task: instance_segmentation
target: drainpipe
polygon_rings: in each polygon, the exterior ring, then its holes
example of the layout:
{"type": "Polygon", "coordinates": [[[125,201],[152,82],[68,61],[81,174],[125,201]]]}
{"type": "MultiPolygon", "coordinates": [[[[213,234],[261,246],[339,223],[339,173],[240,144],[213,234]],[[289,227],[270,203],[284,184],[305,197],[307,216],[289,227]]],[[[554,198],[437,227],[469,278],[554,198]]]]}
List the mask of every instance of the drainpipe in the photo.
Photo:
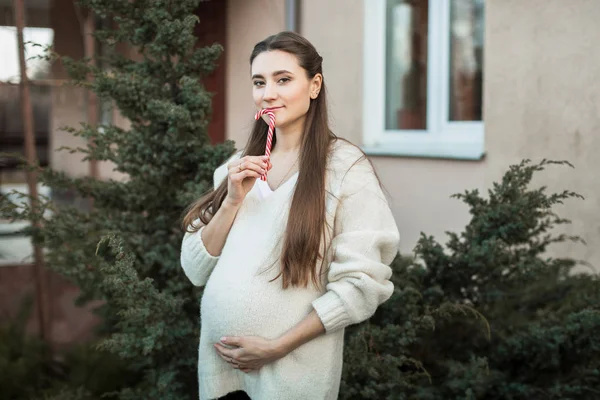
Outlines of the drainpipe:
{"type": "MultiPolygon", "coordinates": [[[[96,58],[95,39],[93,35],[95,31],[95,14],[91,9],[87,9],[88,13],[83,25],[82,29],[84,40],[84,51],[85,57],[90,58],[92,66],[96,66],[96,58]]],[[[92,127],[97,129],[98,121],[98,101],[96,93],[89,89],[87,89],[87,121],[92,127]]],[[[99,179],[99,170],[98,161],[92,158],[89,162],[89,168],[90,176],[95,179],[99,179]]],[[[92,74],[89,74],[87,79],[90,84],[93,79],[92,74]]],[[[90,141],[90,146],[95,148],[94,139],[93,137],[90,141]]],[[[93,205],[93,199],[91,204],[93,205]]]]}
{"type": "Polygon", "coordinates": [[[300,0],[286,0],[285,19],[286,26],[286,30],[295,32],[300,33],[300,0]]]}

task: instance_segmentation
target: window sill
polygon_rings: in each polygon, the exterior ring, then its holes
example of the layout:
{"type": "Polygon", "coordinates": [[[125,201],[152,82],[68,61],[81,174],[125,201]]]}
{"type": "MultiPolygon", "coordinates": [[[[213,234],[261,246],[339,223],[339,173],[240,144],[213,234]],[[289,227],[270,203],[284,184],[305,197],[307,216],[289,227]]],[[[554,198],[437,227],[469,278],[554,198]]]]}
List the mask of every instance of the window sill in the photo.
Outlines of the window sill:
{"type": "Polygon", "coordinates": [[[483,161],[485,158],[485,153],[480,146],[467,144],[450,146],[441,144],[436,146],[430,143],[426,145],[419,145],[405,146],[396,143],[392,144],[386,144],[366,146],[360,146],[367,156],[384,156],[395,157],[418,158],[442,159],[472,161],[483,161]]]}

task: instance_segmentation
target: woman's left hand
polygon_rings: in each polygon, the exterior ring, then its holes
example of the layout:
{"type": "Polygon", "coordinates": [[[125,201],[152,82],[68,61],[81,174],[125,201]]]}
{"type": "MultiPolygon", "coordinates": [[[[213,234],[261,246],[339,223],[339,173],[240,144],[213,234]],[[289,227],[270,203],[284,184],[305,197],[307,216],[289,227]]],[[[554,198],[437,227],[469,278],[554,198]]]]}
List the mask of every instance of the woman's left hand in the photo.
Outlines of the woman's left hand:
{"type": "Polygon", "coordinates": [[[273,340],[269,340],[256,336],[246,336],[244,337],[226,337],[221,339],[221,342],[229,346],[235,346],[238,348],[232,349],[228,349],[219,343],[213,344],[219,355],[235,369],[239,369],[244,372],[248,372],[252,370],[257,370],[267,364],[275,361],[286,355],[286,352],[278,346],[277,342],[273,340]]]}

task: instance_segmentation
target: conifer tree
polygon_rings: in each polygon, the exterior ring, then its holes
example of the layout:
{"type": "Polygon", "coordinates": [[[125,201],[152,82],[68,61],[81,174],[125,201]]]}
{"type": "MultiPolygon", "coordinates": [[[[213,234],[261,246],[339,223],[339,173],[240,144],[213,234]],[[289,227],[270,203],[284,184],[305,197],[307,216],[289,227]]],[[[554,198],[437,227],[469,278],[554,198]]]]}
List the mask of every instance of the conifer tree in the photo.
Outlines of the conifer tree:
{"type": "Polygon", "coordinates": [[[575,206],[570,200],[582,197],[573,192],[547,193],[546,187],[532,188],[532,180],[535,174],[554,164],[569,164],[544,160],[536,164],[526,161],[511,166],[499,183],[494,183],[485,198],[475,189],[454,196],[469,206],[471,220],[460,233],[450,232],[444,246],[433,237],[423,233],[414,251],[414,259],[400,257],[393,263],[395,291],[391,299],[383,304],[371,321],[347,330],[344,375],[340,399],[484,399],[489,400],[524,399],[600,399],[600,284],[597,273],[576,273],[577,260],[561,257],[548,257],[547,248],[556,243],[582,240],[578,237],[557,233],[557,227],[571,222],[557,215],[555,208],[562,203],[575,206]]]}
{"type": "Polygon", "coordinates": [[[200,290],[191,285],[181,270],[179,258],[182,233],[180,227],[182,210],[212,187],[214,169],[225,161],[235,150],[231,141],[212,146],[207,132],[211,111],[211,95],[203,86],[202,79],[215,69],[222,49],[219,44],[197,49],[194,27],[199,22],[194,13],[200,0],[82,0],[80,4],[98,16],[113,21],[94,35],[111,49],[96,68],[86,60],[75,60],[59,56],[75,84],[94,91],[102,101],[111,102],[132,124],[127,130],[113,125],[66,127],[67,132],[96,144],[68,151],[83,153],[86,160],[110,161],[125,180],[99,180],[89,177],[75,178],[49,168],[41,170],[40,180],[55,192],[74,191],[82,198],[91,200],[92,206],[87,209],[70,205],[60,205],[50,199],[43,200],[37,209],[20,208],[3,198],[3,216],[15,219],[31,219],[42,222],[42,229],[29,228],[27,232],[44,248],[48,267],[70,280],[81,289],[80,304],[93,300],[103,300],[103,305],[96,310],[103,318],[100,348],[118,355],[132,375],[135,383],[119,392],[120,399],[197,399],[197,346],[199,334],[199,306],[200,290]],[[141,56],[134,58],[114,50],[116,44],[124,44],[141,56]],[[86,79],[90,73],[94,80],[86,79]]]}

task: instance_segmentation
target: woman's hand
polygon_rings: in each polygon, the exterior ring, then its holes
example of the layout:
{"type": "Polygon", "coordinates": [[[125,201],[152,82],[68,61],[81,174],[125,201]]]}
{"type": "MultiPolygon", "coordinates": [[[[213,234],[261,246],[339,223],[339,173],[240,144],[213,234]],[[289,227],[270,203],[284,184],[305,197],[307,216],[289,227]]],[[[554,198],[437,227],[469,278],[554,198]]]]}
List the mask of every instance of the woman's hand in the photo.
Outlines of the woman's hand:
{"type": "Polygon", "coordinates": [[[235,206],[239,206],[243,201],[248,192],[251,190],[258,178],[272,168],[267,156],[246,156],[228,164],[228,192],[225,201],[235,206]]]}
{"type": "Polygon", "coordinates": [[[232,337],[222,338],[221,342],[230,346],[238,347],[234,349],[228,349],[219,343],[213,344],[219,355],[235,369],[239,369],[243,372],[248,372],[252,370],[257,370],[267,364],[275,361],[283,357],[287,354],[283,348],[274,340],[269,340],[256,336],[247,336],[243,337],[232,337]]]}

